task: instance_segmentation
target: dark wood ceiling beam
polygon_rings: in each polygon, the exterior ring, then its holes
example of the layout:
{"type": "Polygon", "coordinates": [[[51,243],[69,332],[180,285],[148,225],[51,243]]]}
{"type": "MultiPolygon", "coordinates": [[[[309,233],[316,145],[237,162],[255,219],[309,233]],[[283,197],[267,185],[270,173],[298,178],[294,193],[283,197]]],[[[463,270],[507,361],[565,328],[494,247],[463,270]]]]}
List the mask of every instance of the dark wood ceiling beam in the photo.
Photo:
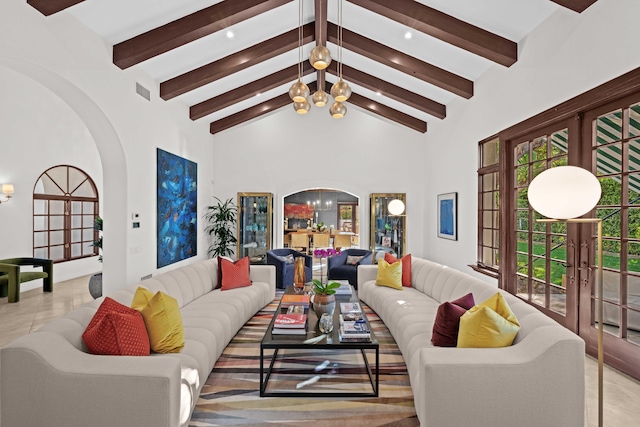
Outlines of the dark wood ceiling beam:
{"type": "MultiPolygon", "coordinates": [[[[297,28],[216,61],[210,63],[161,83],[160,88],[160,95],[163,99],[167,100],[237,72],[298,47],[299,39],[297,28]]],[[[303,26],[303,44],[313,41],[314,33],[314,24],[310,23],[303,26]]]]}
{"type": "MultiPolygon", "coordinates": [[[[365,97],[353,92],[346,103],[347,105],[352,104],[385,118],[422,133],[427,132],[427,123],[408,114],[404,113],[365,97]]],[[[330,93],[331,85],[328,81],[325,85],[325,91],[330,93]]]]}
{"type": "Polygon", "coordinates": [[[27,0],[27,3],[40,12],[44,15],[47,16],[54,14],[74,5],[82,2],[85,0],[27,0]]]}
{"type": "MultiPolygon", "coordinates": [[[[345,28],[343,32],[343,47],[373,60],[381,63],[419,79],[451,92],[467,99],[473,97],[473,82],[455,74],[425,62],[360,35],[345,28]]],[[[338,27],[332,23],[328,23],[328,40],[338,45],[337,33],[338,27]]]]}
{"type": "MultiPolygon", "coordinates": [[[[377,78],[371,75],[343,64],[343,78],[349,82],[354,83],[381,94],[438,118],[443,119],[446,117],[446,106],[430,99],[393,84],[377,78]]],[[[331,63],[328,69],[331,74],[338,76],[337,63],[331,63]]]]}
{"type": "MultiPolygon", "coordinates": [[[[214,134],[238,125],[288,105],[292,105],[292,101],[289,97],[288,93],[286,93],[246,109],[234,114],[213,122],[210,125],[210,133],[214,134]]],[[[309,85],[311,92],[315,91],[317,87],[315,82],[309,85]]]]}
{"type": "Polygon", "coordinates": [[[123,69],[139,63],[203,37],[207,36],[242,21],[249,19],[290,2],[291,0],[236,0],[232,1],[223,1],[132,38],[117,44],[113,48],[113,63],[123,69]]]}
{"type": "Polygon", "coordinates": [[[315,35],[316,45],[321,45],[326,46],[327,38],[327,11],[328,9],[327,4],[327,0],[315,0],[314,3],[315,31],[315,35]]]}
{"type": "MultiPolygon", "coordinates": [[[[296,79],[298,75],[298,64],[295,64],[265,77],[246,84],[242,86],[194,105],[190,107],[190,119],[196,120],[240,102],[292,81],[296,79]]],[[[308,75],[315,71],[308,61],[302,62],[303,71],[302,75],[308,75]]]]}
{"type": "Polygon", "coordinates": [[[510,66],[517,61],[517,43],[453,17],[437,10],[412,0],[347,0],[350,2],[436,38],[505,66],[510,66]]]}
{"type": "Polygon", "coordinates": [[[581,13],[597,1],[598,0],[551,0],[551,1],[576,12],[581,13]]]}

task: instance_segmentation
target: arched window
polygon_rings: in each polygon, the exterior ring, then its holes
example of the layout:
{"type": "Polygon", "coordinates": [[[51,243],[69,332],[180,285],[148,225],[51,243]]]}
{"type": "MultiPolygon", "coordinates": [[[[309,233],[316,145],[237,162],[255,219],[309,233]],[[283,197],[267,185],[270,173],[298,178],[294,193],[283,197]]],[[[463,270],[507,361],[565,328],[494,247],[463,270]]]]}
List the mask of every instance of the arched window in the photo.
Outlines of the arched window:
{"type": "Polygon", "coordinates": [[[93,229],[94,220],[98,213],[99,202],[97,190],[93,180],[85,173],[76,167],[65,165],[59,165],[49,169],[40,176],[35,185],[33,196],[33,257],[51,259],[57,262],[67,261],[92,256],[98,255],[98,248],[91,245],[98,237],[98,233],[93,229]]]}

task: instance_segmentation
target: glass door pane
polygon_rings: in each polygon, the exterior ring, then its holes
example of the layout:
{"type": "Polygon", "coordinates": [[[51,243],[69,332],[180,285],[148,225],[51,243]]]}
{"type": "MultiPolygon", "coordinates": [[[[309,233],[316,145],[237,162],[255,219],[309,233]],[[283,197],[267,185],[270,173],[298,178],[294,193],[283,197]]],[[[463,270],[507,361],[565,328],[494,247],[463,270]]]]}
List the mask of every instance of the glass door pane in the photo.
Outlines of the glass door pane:
{"type": "Polygon", "coordinates": [[[371,213],[370,232],[370,249],[373,253],[373,262],[377,263],[378,259],[383,258],[385,253],[389,253],[399,259],[406,254],[406,206],[403,213],[399,215],[392,215],[389,211],[389,203],[393,200],[397,199],[406,204],[406,193],[386,194],[377,193],[370,196],[371,213]]]}
{"type": "Polygon", "coordinates": [[[567,225],[563,223],[544,223],[536,221],[543,217],[529,206],[527,193],[529,184],[539,174],[549,168],[567,164],[568,144],[568,129],[564,128],[530,138],[515,145],[513,152],[514,207],[513,218],[516,254],[514,271],[515,271],[516,294],[521,298],[537,306],[543,311],[560,321],[567,316],[569,304],[567,300],[567,269],[568,265],[567,252],[567,225]]]}
{"type": "Polygon", "coordinates": [[[238,193],[238,246],[237,255],[238,259],[248,256],[252,264],[266,264],[266,251],[271,249],[272,223],[272,193],[238,193]]]}

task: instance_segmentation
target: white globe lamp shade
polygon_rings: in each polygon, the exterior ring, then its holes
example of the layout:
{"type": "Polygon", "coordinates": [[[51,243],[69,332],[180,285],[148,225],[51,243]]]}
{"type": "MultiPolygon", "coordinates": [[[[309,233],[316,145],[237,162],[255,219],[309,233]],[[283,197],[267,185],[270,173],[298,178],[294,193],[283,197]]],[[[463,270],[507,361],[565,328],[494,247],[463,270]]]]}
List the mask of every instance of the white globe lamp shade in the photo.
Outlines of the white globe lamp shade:
{"type": "Polygon", "coordinates": [[[586,169],[573,166],[560,166],[546,170],[534,178],[528,188],[528,197],[531,207],[545,217],[553,219],[568,219],[577,218],[591,211],[601,198],[601,185],[596,176],[586,169]]]}
{"type": "Polygon", "coordinates": [[[394,199],[389,202],[388,206],[388,210],[391,215],[400,215],[404,212],[405,208],[405,204],[400,200],[398,199],[394,199]]]}

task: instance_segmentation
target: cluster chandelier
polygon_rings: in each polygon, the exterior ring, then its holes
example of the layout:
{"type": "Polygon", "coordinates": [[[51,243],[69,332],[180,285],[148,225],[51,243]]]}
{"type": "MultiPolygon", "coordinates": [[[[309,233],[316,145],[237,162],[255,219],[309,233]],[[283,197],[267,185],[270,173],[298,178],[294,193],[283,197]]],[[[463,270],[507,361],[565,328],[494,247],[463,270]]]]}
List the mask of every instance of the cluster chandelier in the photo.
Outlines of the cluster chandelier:
{"type": "MultiPolygon", "coordinates": [[[[343,0],[338,0],[338,12],[339,16],[338,35],[338,45],[339,53],[338,72],[339,80],[331,87],[331,95],[335,101],[328,110],[333,118],[341,118],[346,115],[347,109],[344,103],[351,96],[351,89],[342,77],[342,4],[343,0]]],[[[310,104],[308,100],[310,93],[308,86],[302,80],[302,44],[303,32],[302,27],[303,13],[302,0],[299,0],[299,29],[298,33],[299,39],[298,51],[299,55],[298,66],[298,80],[291,87],[289,91],[289,96],[294,102],[293,106],[297,113],[302,114],[306,114],[310,109],[310,104]]],[[[319,71],[326,69],[332,61],[331,54],[328,48],[319,43],[312,50],[309,57],[309,61],[314,68],[319,71]]],[[[318,107],[324,107],[328,102],[328,95],[319,84],[317,91],[313,94],[312,99],[313,103],[318,107]]],[[[321,15],[318,19],[322,22],[321,15]]]]}

